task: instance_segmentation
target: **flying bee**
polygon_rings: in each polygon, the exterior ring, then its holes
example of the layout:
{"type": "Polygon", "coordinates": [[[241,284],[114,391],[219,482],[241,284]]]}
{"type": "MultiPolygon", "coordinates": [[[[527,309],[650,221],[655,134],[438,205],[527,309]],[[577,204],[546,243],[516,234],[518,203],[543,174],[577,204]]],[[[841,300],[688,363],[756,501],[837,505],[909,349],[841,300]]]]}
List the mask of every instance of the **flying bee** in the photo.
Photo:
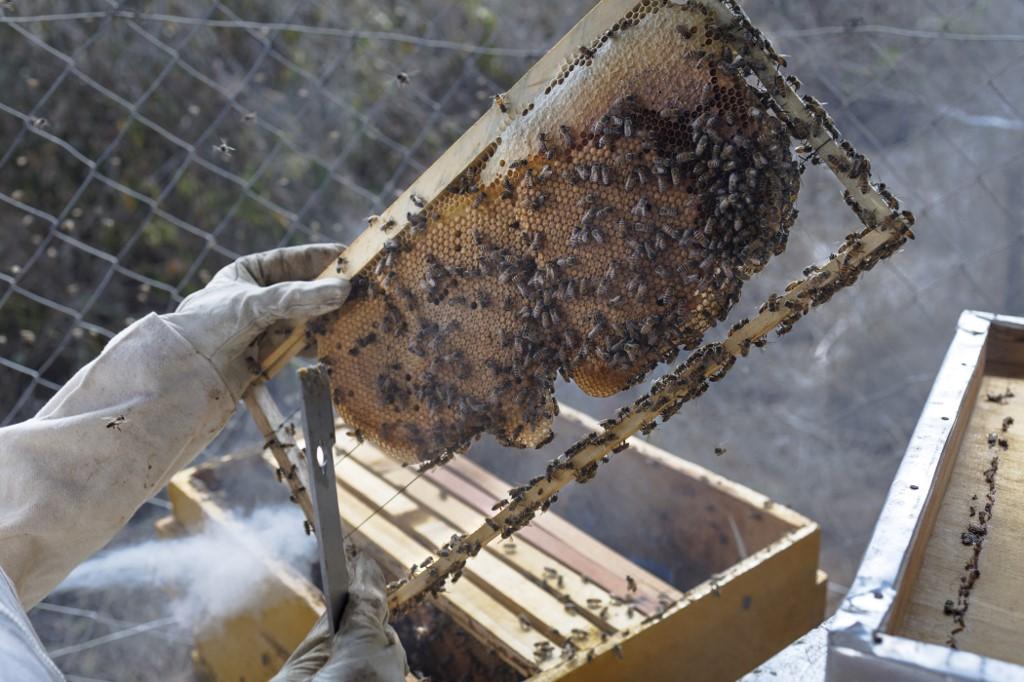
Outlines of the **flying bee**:
{"type": "Polygon", "coordinates": [[[104,417],[105,428],[121,432],[122,428],[121,427],[126,423],[127,419],[125,415],[120,415],[112,417],[104,417]]]}
{"type": "Polygon", "coordinates": [[[232,158],[232,154],[236,149],[228,144],[227,139],[221,138],[219,144],[213,145],[213,149],[222,155],[223,158],[228,159],[232,158]]]}

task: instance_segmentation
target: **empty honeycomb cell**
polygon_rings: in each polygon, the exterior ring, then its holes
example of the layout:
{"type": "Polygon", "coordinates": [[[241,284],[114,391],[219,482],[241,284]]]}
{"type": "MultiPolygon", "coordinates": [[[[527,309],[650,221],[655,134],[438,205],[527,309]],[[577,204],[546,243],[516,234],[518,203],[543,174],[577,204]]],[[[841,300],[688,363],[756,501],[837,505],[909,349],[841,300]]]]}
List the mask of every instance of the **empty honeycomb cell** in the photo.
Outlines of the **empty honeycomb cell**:
{"type": "Polygon", "coordinates": [[[341,311],[312,325],[321,359],[331,369],[335,403],[342,417],[393,456],[408,462],[428,461],[463,448],[485,431],[511,446],[536,447],[551,439],[549,424],[557,409],[552,388],[559,373],[593,396],[609,396],[637,382],[656,365],[696,346],[738,299],[742,283],[786,246],[800,175],[789,148],[789,134],[762,94],[747,83],[732,51],[708,33],[680,29],[681,10],[646,3],[619,23],[610,40],[585,49],[475,163],[409,219],[409,224],[354,281],[353,293],[341,311]]]}

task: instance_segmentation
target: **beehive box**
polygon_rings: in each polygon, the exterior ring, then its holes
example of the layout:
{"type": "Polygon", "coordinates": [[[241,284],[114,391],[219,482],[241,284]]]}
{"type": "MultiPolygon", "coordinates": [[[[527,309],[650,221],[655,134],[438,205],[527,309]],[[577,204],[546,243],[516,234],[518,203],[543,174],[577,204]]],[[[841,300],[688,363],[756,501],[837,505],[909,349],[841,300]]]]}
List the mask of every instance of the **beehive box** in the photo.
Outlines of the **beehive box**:
{"type": "MultiPolygon", "coordinates": [[[[609,466],[618,470],[565,493],[553,511],[539,516],[510,540],[488,546],[466,566],[462,577],[440,596],[402,615],[395,621],[413,668],[440,680],[586,679],[591,680],[654,679],[735,679],[822,620],[825,601],[825,575],[818,570],[819,530],[815,523],[755,492],[637,440],[609,466]]],[[[474,529],[510,486],[466,457],[417,478],[367,442],[360,445],[338,429],[339,448],[352,454],[338,458],[339,499],[345,529],[360,528],[353,537],[394,577],[402,575],[454,534],[474,529]]],[[[197,659],[213,680],[268,679],[305,634],[323,606],[312,575],[294,571],[259,547],[250,546],[254,559],[272,567],[260,608],[231,619],[216,631],[197,634],[197,659]]],[[[189,530],[206,523],[226,524],[256,506],[282,500],[288,492],[268,475],[263,457],[230,457],[179,473],[169,486],[175,524],[189,530]]],[[[546,448],[555,452],[595,426],[590,418],[564,407],[557,421],[558,439],[546,448]]],[[[483,447],[476,459],[494,459],[483,447]]],[[[295,532],[303,533],[298,514],[295,532]]]]}
{"type": "Polygon", "coordinates": [[[957,331],[916,428],[849,596],[829,627],[828,671],[830,679],[932,679],[939,674],[947,679],[1024,680],[1024,534],[1024,319],[967,311],[960,316],[957,331]]]}

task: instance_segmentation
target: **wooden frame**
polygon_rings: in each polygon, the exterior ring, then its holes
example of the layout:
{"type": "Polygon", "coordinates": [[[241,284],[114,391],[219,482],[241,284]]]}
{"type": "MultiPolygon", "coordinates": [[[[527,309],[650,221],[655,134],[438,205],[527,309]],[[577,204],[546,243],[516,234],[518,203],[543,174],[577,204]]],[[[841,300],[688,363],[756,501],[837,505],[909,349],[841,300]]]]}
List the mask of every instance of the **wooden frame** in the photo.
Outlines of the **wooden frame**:
{"type": "MultiPolygon", "coordinates": [[[[516,535],[514,554],[501,545],[484,549],[459,580],[431,602],[488,658],[501,659],[503,671],[542,680],[668,679],[685,663],[687,672],[700,679],[732,679],[749,670],[822,619],[825,602],[825,575],[817,569],[820,530],[814,523],[755,492],[647,444],[633,441],[617,463],[620,474],[579,489],[559,507],[572,518],[592,521],[593,535],[555,514],[544,514],[516,535]],[[636,508],[610,507],[602,501],[616,495],[632,497],[636,508]],[[533,656],[535,641],[548,641],[554,653],[542,661],[533,656]],[[660,567],[657,575],[619,553],[632,549],[644,565],[660,567]],[[530,630],[522,629],[519,614],[528,616],[530,630]],[[559,653],[572,640],[573,656],[559,653]],[[621,489],[623,482],[646,495],[621,489]],[[627,574],[637,585],[631,592],[627,574]]],[[[394,576],[455,533],[473,529],[508,485],[467,458],[421,476],[394,463],[368,443],[358,444],[339,427],[339,505],[347,528],[360,528],[353,538],[394,576]],[[393,500],[379,513],[372,511],[385,499],[393,500]]],[[[197,633],[197,657],[214,679],[264,679],[270,676],[322,609],[322,598],[309,580],[250,544],[251,552],[270,569],[260,609],[234,618],[215,631],[197,633]]],[[[275,490],[279,499],[285,492],[259,476],[259,459],[233,457],[179,473],[169,487],[176,523],[191,530],[203,523],[233,524],[239,495],[262,505],[275,490]]],[[[592,419],[565,407],[557,425],[567,441],[595,426],[592,419]]],[[[416,634],[409,635],[396,622],[410,652],[417,652],[416,634]]],[[[494,671],[470,679],[493,679],[494,671]]]]}
{"type": "Polygon", "coordinates": [[[934,674],[950,679],[995,680],[1024,679],[1019,641],[1024,628],[1024,576],[1021,572],[1020,535],[1024,494],[1015,433],[1021,428],[999,423],[1000,415],[1022,409],[1013,405],[1013,398],[1000,398],[1001,386],[1024,377],[1024,319],[965,310],[892,486],[864,558],[847,599],[828,625],[828,679],[919,679],[934,674]],[[990,511],[985,550],[979,554],[980,572],[969,609],[962,615],[967,628],[959,632],[942,597],[950,597],[956,609],[958,577],[966,569],[963,558],[971,556],[977,538],[961,537],[984,503],[984,487],[976,501],[969,495],[988,480],[999,498],[990,511]],[[1004,467],[991,481],[978,462],[1000,454],[1004,467]],[[950,648],[936,629],[942,623],[961,649],[950,648]],[[992,389],[991,377],[998,377],[999,391],[992,389]],[[1007,437],[1006,448],[997,439],[1007,437]]]}
{"type": "MultiPolygon", "coordinates": [[[[722,377],[737,359],[744,357],[752,344],[763,342],[772,330],[784,333],[814,306],[830,299],[836,291],[855,282],[860,273],[892,254],[911,237],[912,214],[899,211],[896,197],[879,191],[870,181],[870,163],[842,138],[820,102],[796,94],[796,81],[784,78],[779,69],[784,61],[733,0],[695,0],[686,3],[673,1],[662,9],[689,13],[695,20],[716,22],[761,83],[776,112],[834,174],[843,187],[846,200],[865,228],[850,235],[825,264],[804,269],[808,274],[769,299],[753,317],[732,328],[723,343],[709,344],[695,351],[683,365],[657,382],[650,394],[589,435],[544,485],[533,484],[509,505],[467,536],[467,547],[483,546],[521,519],[547,507],[558,492],[584,472],[592,471],[633,433],[655,427],[657,420],[672,415],[683,403],[701,394],[709,381],[722,377]]],[[[429,203],[469,164],[538,104],[543,110],[545,97],[564,60],[584,48],[600,59],[599,38],[628,13],[636,3],[625,0],[603,0],[512,88],[433,165],[348,247],[339,266],[320,275],[352,277],[379,254],[385,242],[406,227],[408,214],[418,212],[412,198],[415,193],[429,203]],[[381,228],[394,219],[398,230],[387,233],[381,228]]],[[[246,397],[246,403],[265,435],[280,468],[289,470],[298,463],[300,453],[290,446],[280,415],[264,386],[257,383],[246,397]]],[[[440,585],[471,557],[464,551],[454,551],[445,556],[434,556],[433,571],[419,573],[388,595],[391,608],[407,607],[440,585]]],[[[299,329],[281,345],[268,351],[260,365],[267,378],[280,370],[304,343],[299,329]]],[[[288,479],[293,494],[308,514],[309,505],[300,476],[288,479]]]]}

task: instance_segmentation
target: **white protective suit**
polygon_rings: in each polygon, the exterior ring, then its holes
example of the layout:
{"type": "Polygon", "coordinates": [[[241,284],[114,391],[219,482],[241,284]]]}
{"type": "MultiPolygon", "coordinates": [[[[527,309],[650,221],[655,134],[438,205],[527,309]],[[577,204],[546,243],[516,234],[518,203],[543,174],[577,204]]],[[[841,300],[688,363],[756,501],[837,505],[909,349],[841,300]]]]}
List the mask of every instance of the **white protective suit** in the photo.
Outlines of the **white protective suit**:
{"type": "MultiPolygon", "coordinates": [[[[245,360],[256,337],[274,322],[323,314],[340,306],[348,295],[349,283],[335,278],[309,282],[340,252],[338,246],[318,245],[283,249],[246,257],[220,270],[207,287],[187,298],[174,314],[146,316],[117,335],[96,359],[83,368],[30,420],[0,430],[0,680],[63,679],[33,632],[25,612],[41,600],[77,565],[108,543],[146,500],[161,490],[175,473],[194,459],[222,429],[253,377],[245,360]]],[[[387,659],[390,665],[378,665],[369,679],[403,679],[405,656],[380,607],[384,580],[376,567],[363,570],[362,599],[349,600],[366,612],[352,616],[364,629],[347,634],[370,659],[387,659]]],[[[332,642],[315,628],[300,649],[329,652],[332,642]]],[[[320,677],[333,680],[350,679],[345,670],[328,676],[325,666],[320,677]]],[[[332,644],[337,652],[344,629],[332,644]]]]}

